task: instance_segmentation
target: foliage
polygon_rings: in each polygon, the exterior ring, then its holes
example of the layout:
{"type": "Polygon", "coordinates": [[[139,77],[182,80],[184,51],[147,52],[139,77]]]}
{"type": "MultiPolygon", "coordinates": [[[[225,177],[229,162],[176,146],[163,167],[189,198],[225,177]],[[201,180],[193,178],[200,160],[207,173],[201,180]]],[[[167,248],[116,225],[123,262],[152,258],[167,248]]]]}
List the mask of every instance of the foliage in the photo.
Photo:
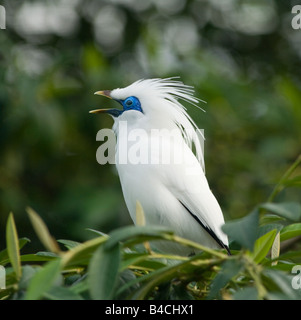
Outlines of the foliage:
{"type": "MultiPolygon", "coordinates": [[[[28,215],[40,240],[48,251],[20,255],[20,249],[30,241],[26,238],[18,238],[13,215],[9,216],[7,223],[7,249],[0,252],[0,264],[7,266],[7,289],[0,291],[1,299],[47,299],[54,300],[115,299],[301,299],[301,290],[292,286],[293,275],[292,269],[300,260],[300,252],[295,250],[281,253],[280,246],[285,241],[298,239],[301,234],[301,203],[283,202],[267,202],[259,205],[247,216],[225,224],[223,228],[231,240],[232,256],[228,255],[224,252],[207,248],[197,243],[179,237],[162,227],[130,226],[119,228],[106,235],[91,229],[97,237],[82,243],[66,240],[54,240],[43,221],[33,209],[27,208],[28,215]],[[150,249],[149,242],[158,240],[171,241],[200,250],[199,254],[189,257],[177,256],[155,252],[150,249]],[[63,246],[64,250],[60,248],[59,243],[63,246]]],[[[300,181],[300,176],[290,177],[301,162],[301,155],[277,184],[270,198],[276,197],[279,190],[294,181],[300,181]]],[[[137,204],[137,215],[143,223],[143,209],[137,204]]]]}
{"type": "MultiPolygon", "coordinates": [[[[299,37],[300,31],[291,29],[291,8],[297,0],[285,1],[233,0],[229,1],[171,0],[166,1],[152,0],[33,0],[3,0],[7,15],[7,29],[0,31],[0,214],[0,250],[5,247],[5,227],[9,212],[13,212],[18,223],[20,236],[30,237],[33,242],[24,251],[41,250],[42,247],[32,234],[32,228],[23,210],[29,205],[37,210],[54,234],[61,238],[84,241],[89,239],[90,233],[81,231],[86,227],[107,232],[131,223],[113,166],[97,164],[95,155],[100,143],[96,138],[97,130],[113,126],[110,118],[90,115],[88,110],[100,107],[115,107],[112,101],[104,101],[93,95],[94,91],[125,86],[140,78],[179,76],[188,85],[195,86],[195,95],[208,103],[200,105],[206,113],[186,104],[188,111],[200,128],[205,129],[205,162],[208,181],[223,210],[226,220],[239,218],[251,211],[255,204],[263,202],[280,175],[300,152],[301,130],[300,60],[299,37]]],[[[297,201],[300,196],[294,187],[280,195],[288,201],[297,201]]]]}

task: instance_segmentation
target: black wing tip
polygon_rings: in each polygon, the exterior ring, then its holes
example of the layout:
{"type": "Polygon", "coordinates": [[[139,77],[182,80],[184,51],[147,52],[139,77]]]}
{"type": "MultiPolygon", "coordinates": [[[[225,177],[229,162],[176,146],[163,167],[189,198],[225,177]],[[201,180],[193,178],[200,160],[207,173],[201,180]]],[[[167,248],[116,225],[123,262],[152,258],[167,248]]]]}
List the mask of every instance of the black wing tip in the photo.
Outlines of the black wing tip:
{"type": "Polygon", "coordinates": [[[221,248],[226,250],[229,257],[230,256],[232,255],[230,250],[228,246],[229,245],[224,244],[221,239],[217,237],[217,236],[214,232],[210,227],[204,225],[197,216],[192,213],[181,201],[179,201],[183,206],[190,214],[201,226],[204,230],[208,232],[211,237],[218,243],[221,248]]]}
{"type": "Polygon", "coordinates": [[[231,252],[228,246],[224,244],[223,245],[222,247],[227,251],[228,256],[232,256],[231,252]]]}

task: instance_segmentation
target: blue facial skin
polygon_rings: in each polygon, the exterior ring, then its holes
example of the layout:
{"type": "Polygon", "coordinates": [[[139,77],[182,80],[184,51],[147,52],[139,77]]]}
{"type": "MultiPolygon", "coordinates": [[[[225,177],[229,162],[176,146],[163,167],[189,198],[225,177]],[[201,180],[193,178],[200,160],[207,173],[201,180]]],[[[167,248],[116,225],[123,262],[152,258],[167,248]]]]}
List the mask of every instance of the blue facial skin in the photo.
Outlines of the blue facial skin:
{"type": "Polygon", "coordinates": [[[124,112],[130,110],[134,110],[139,111],[143,113],[139,99],[133,96],[131,96],[123,100],[115,100],[118,102],[123,106],[123,110],[115,109],[107,109],[109,110],[105,111],[114,117],[117,117],[121,115],[124,112]]]}

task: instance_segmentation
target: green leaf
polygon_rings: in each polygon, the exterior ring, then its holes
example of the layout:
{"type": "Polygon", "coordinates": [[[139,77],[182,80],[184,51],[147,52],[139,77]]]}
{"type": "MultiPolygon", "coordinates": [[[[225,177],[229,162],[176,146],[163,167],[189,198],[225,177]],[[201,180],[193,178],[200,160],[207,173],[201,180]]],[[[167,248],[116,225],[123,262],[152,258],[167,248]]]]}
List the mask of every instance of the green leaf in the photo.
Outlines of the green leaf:
{"type": "Polygon", "coordinates": [[[228,260],[223,263],[219,272],[212,281],[210,291],[208,297],[208,299],[212,299],[216,297],[220,289],[221,289],[226,286],[227,283],[235,276],[239,273],[242,268],[242,263],[238,260],[228,260]]]}
{"type": "Polygon", "coordinates": [[[301,223],[297,223],[286,226],[282,229],[280,233],[280,241],[284,241],[290,239],[294,237],[299,236],[301,235],[301,223]]]}
{"type": "Polygon", "coordinates": [[[101,236],[103,237],[99,237],[92,239],[80,244],[77,246],[69,250],[68,252],[64,253],[62,260],[62,264],[66,267],[82,265],[86,265],[90,262],[91,255],[99,246],[107,241],[108,237],[109,236],[101,236]]]}
{"type": "Polygon", "coordinates": [[[255,243],[254,248],[252,255],[251,255],[256,263],[260,263],[266,256],[270,250],[272,246],[278,230],[274,229],[257,239],[255,243]]]}
{"type": "Polygon", "coordinates": [[[38,269],[39,268],[28,265],[26,265],[22,267],[22,276],[19,282],[18,286],[19,290],[27,290],[28,285],[34,275],[38,270],[38,269]]]}
{"type": "MultiPolygon", "coordinates": [[[[212,270],[212,267],[218,265],[219,262],[223,261],[223,259],[207,259],[204,260],[200,257],[204,255],[200,255],[196,255],[183,262],[178,261],[161,268],[149,273],[147,273],[127,283],[117,290],[117,294],[119,295],[132,286],[139,283],[140,285],[138,289],[129,296],[127,297],[136,300],[144,300],[150,294],[153,289],[162,283],[165,283],[175,278],[179,278],[182,275],[187,282],[189,278],[189,275],[192,282],[196,279],[196,275],[199,275],[208,270],[212,270]]],[[[229,257],[225,255],[225,260],[229,257]]]]}
{"type": "Polygon", "coordinates": [[[289,261],[296,259],[298,259],[299,260],[301,256],[301,251],[299,250],[295,250],[297,251],[289,251],[284,253],[280,255],[279,259],[286,261],[287,263],[291,263],[289,261]]]}
{"type": "Polygon", "coordinates": [[[80,243],[75,241],[69,240],[61,239],[56,241],[59,243],[62,243],[67,249],[71,249],[77,247],[79,244],[80,246],[80,243]]]}
{"type": "Polygon", "coordinates": [[[35,254],[40,257],[56,258],[61,257],[57,254],[52,252],[46,251],[40,251],[35,254]]]}
{"type": "Polygon", "coordinates": [[[53,286],[51,289],[44,293],[44,297],[48,298],[46,299],[57,300],[83,300],[83,298],[78,294],[74,292],[69,288],[60,286],[53,286]]]}
{"type": "Polygon", "coordinates": [[[36,300],[42,297],[44,293],[48,291],[52,286],[60,274],[61,268],[61,259],[57,259],[54,260],[49,262],[45,265],[38,271],[36,273],[32,278],[29,284],[27,292],[25,298],[28,300],[36,300]]]}
{"type": "Polygon", "coordinates": [[[277,224],[279,222],[285,221],[285,218],[279,216],[274,214],[265,213],[265,214],[260,216],[260,226],[262,226],[268,224],[277,224]]]}
{"type": "Polygon", "coordinates": [[[297,221],[301,219],[301,206],[299,203],[293,202],[284,202],[280,203],[265,203],[260,205],[259,207],[266,210],[270,212],[272,212],[280,216],[293,221],[297,221]]]}
{"type": "Polygon", "coordinates": [[[257,300],[258,298],[258,292],[256,287],[245,287],[247,288],[243,288],[234,293],[233,298],[235,300],[257,300]]]}
{"type": "Polygon", "coordinates": [[[131,245],[144,242],[144,241],[158,239],[164,239],[164,233],[171,234],[173,232],[165,227],[159,226],[126,226],[113,231],[109,235],[110,237],[104,247],[108,250],[112,247],[121,242],[128,241],[126,245],[131,245]]]}
{"type": "Polygon", "coordinates": [[[140,253],[134,252],[130,252],[132,253],[123,253],[121,265],[121,270],[127,269],[130,265],[135,265],[141,261],[148,258],[148,254],[144,252],[140,253]]]}
{"type": "MultiPolygon", "coordinates": [[[[279,270],[284,271],[289,274],[291,273],[292,268],[295,264],[292,262],[282,260],[278,257],[275,261],[273,261],[271,265],[273,266],[273,270],[279,270]]],[[[300,258],[300,255],[299,256],[300,258]]]]}
{"type": "Polygon", "coordinates": [[[85,273],[80,280],[73,284],[72,285],[70,288],[70,290],[76,294],[80,295],[82,293],[84,294],[88,292],[88,287],[86,273],[85,273]]]}
{"type": "Polygon", "coordinates": [[[166,266],[167,265],[159,261],[150,260],[144,259],[139,260],[141,261],[136,261],[136,263],[132,265],[142,268],[144,268],[146,270],[153,271],[162,268],[166,266]]]}
{"type": "Polygon", "coordinates": [[[21,261],[24,262],[46,262],[54,260],[57,257],[42,255],[38,253],[37,254],[33,254],[21,255],[21,261]]]}
{"type": "Polygon", "coordinates": [[[243,218],[228,222],[222,226],[223,231],[233,240],[240,244],[243,247],[252,251],[257,237],[258,228],[259,220],[259,214],[257,210],[255,210],[243,218]]]}
{"type": "Polygon", "coordinates": [[[145,216],[144,211],[140,202],[138,201],[136,201],[136,225],[139,226],[145,226],[146,222],[145,224],[145,216]]]}
{"type": "Polygon", "coordinates": [[[301,176],[297,176],[295,177],[282,182],[282,185],[289,187],[301,187],[301,176]]]}
{"type": "Polygon", "coordinates": [[[99,236],[106,236],[108,235],[100,231],[94,229],[88,228],[84,229],[88,231],[89,231],[99,236]]]}
{"type": "Polygon", "coordinates": [[[136,279],[127,283],[118,290],[118,294],[123,292],[131,286],[140,283],[140,288],[130,295],[131,299],[138,300],[145,300],[153,288],[157,286],[161,283],[169,281],[178,273],[178,265],[174,266],[168,266],[136,278],[136,279]]]}
{"type": "Polygon", "coordinates": [[[89,265],[88,274],[88,282],[90,293],[92,298],[96,300],[105,300],[112,299],[113,295],[114,288],[117,278],[119,268],[120,260],[120,251],[119,244],[118,244],[109,250],[105,250],[104,246],[100,246],[94,253],[89,265]]]}
{"type": "MultiPolygon", "coordinates": [[[[20,261],[23,262],[47,262],[52,260],[58,257],[56,256],[50,256],[40,255],[40,253],[36,253],[38,254],[31,254],[21,255],[20,257],[20,261]]],[[[2,261],[1,265],[5,266],[6,264],[10,262],[9,259],[2,261]]]]}
{"type": "Polygon", "coordinates": [[[14,220],[13,215],[14,214],[10,213],[8,219],[6,229],[6,239],[8,256],[11,264],[14,270],[17,279],[20,279],[22,274],[20,259],[20,255],[19,242],[16,228],[14,220]]]}
{"type": "Polygon", "coordinates": [[[59,247],[55,239],[51,236],[47,227],[44,222],[36,212],[31,208],[27,208],[26,210],[28,214],[35,231],[38,236],[40,240],[47,250],[48,250],[55,253],[59,253],[60,251],[59,247]]]}
{"type": "MultiPolygon", "coordinates": [[[[278,258],[280,254],[280,232],[278,231],[274,240],[271,250],[271,259],[273,260],[278,258]]],[[[272,262],[272,266],[276,266],[278,263],[278,261],[276,260],[272,262]]]]}
{"type": "Polygon", "coordinates": [[[275,229],[276,230],[279,232],[283,227],[283,225],[282,224],[272,223],[270,224],[266,224],[262,226],[259,227],[258,232],[258,238],[275,229]]]}
{"type": "MultiPolygon", "coordinates": [[[[9,250],[5,249],[0,252],[0,265],[3,265],[9,262],[8,259],[9,259],[8,255],[8,251],[9,250]]],[[[17,241],[19,241],[19,250],[21,250],[24,246],[27,243],[31,241],[29,239],[24,237],[25,238],[21,238],[17,241]]]]}
{"type": "Polygon", "coordinates": [[[300,293],[298,290],[294,290],[292,287],[292,280],[293,276],[283,272],[279,270],[271,269],[265,269],[263,270],[263,274],[266,278],[264,279],[267,280],[266,286],[268,290],[268,297],[274,298],[274,296],[277,297],[277,296],[288,299],[293,299],[293,300],[301,298],[300,293]]]}
{"type": "MultiPolygon", "coordinates": [[[[135,273],[132,271],[128,269],[126,269],[119,273],[118,279],[115,285],[115,292],[117,292],[119,288],[120,288],[125,285],[136,279],[135,273]]],[[[128,287],[128,289],[123,291],[121,295],[114,294],[114,299],[120,300],[124,300],[127,297],[131,295],[131,293],[139,288],[139,284],[135,283],[130,287],[128,287]]]]}

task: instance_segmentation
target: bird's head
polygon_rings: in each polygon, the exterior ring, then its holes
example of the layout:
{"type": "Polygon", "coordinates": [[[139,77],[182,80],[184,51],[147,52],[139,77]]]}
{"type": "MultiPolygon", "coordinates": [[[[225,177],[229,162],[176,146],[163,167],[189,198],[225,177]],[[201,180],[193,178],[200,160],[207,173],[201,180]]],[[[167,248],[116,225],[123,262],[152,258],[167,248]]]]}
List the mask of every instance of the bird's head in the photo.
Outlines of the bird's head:
{"type": "Polygon", "coordinates": [[[153,79],[139,80],[124,88],[119,88],[112,90],[97,91],[95,94],[105,96],[118,102],[123,108],[105,109],[101,109],[91,110],[90,113],[106,113],[112,116],[115,120],[121,116],[127,121],[127,117],[135,115],[139,118],[144,116],[151,120],[162,118],[166,123],[170,120],[174,122],[179,122],[179,118],[182,116],[189,118],[182,104],[179,103],[178,99],[182,99],[193,104],[197,103],[198,99],[192,96],[193,91],[192,87],[184,85],[183,83],[172,78],[165,79],[153,79]]]}
{"type": "Polygon", "coordinates": [[[123,95],[121,98],[120,95],[116,95],[116,91],[120,90],[122,89],[116,89],[114,90],[110,90],[98,91],[94,93],[97,95],[101,95],[107,97],[116,101],[121,104],[122,108],[123,109],[112,108],[114,109],[101,109],[91,110],[90,113],[106,113],[110,115],[114,118],[117,118],[127,111],[137,111],[141,113],[143,113],[141,106],[140,99],[135,96],[131,95],[127,96],[128,95],[123,95]]]}

